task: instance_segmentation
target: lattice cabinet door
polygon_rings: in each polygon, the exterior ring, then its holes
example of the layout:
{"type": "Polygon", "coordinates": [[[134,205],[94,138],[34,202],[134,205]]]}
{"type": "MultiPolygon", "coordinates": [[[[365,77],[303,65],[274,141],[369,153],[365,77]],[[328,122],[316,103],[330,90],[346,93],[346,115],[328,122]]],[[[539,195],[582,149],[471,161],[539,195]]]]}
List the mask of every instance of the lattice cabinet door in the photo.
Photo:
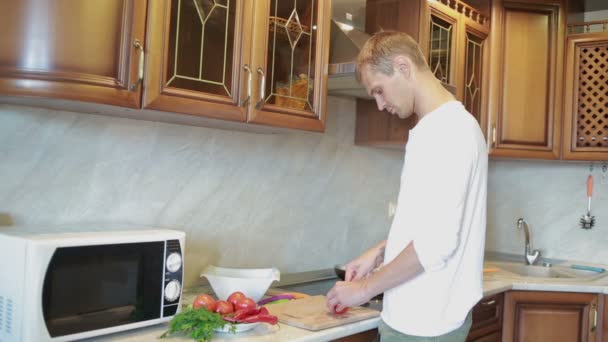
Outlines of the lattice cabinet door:
{"type": "Polygon", "coordinates": [[[567,41],[565,96],[564,104],[565,112],[563,159],[578,160],[608,160],[608,32],[570,35],[567,41]]]}

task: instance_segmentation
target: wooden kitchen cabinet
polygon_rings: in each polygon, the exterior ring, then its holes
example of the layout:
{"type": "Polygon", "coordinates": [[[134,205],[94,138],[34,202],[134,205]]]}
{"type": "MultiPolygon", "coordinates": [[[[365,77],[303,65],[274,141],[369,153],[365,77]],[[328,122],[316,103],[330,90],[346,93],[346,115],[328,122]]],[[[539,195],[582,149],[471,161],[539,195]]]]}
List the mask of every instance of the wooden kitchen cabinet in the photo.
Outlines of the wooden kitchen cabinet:
{"type": "Polygon", "coordinates": [[[502,341],[533,341],[572,342],[577,341],[584,342],[601,341],[601,328],[598,324],[601,312],[598,306],[601,295],[590,293],[577,293],[530,291],[510,291],[505,294],[502,341]]]}
{"type": "Polygon", "coordinates": [[[586,33],[568,35],[566,46],[566,66],[564,94],[564,135],[562,147],[563,151],[563,159],[576,160],[608,160],[608,32],[586,33]]]}
{"type": "Polygon", "coordinates": [[[325,126],[327,69],[329,34],[330,2],[314,0],[296,2],[285,0],[244,1],[240,0],[210,0],[192,1],[171,0],[152,2],[148,24],[150,57],[146,70],[146,91],[144,97],[144,107],[148,108],[230,120],[323,132],[325,126]]]}
{"type": "Polygon", "coordinates": [[[493,2],[492,16],[491,81],[489,98],[491,115],[490,124],[490,156],[524,158],[558,159],[560,155],[560,129],[562,110],[563,66],[563,52],[566,16],[564,2],[560,0],[533,0],[519,1],[497,0],[493,2]]]}
{"type": "Polygon", "coordinates": [[[120,0],[86,1],[60,0],[51,2],[42,0],[25,0],[21,1],[4,1],[0,3],[0,12],[2,16],[0,23],[0,93],[6,95],[51,97],[137,108],[140,106],[141,87],[138,82],[143,61],[143,55],[147,0],[120,0]]]}
{"type": "Polygon", "coordinates": [[[502,318],[504,302],[504,293],[500,293],[492,296],[486,297],[479,301],[480,302],[473,307],[472,317],[473,321],[467,337],[467,341],[474,342],[496,342],[500,341],[502,328],[502,318]]]}
{"type": "MultiPolygon", "coordinates": [[[[489,67],[489,45],[487,41],[490,28],[487,17],[462,1],[443,1],[430,2],[425,0],[409,1],[385,0],[368,0],[366,12],[366,32],[372,34],[381,30],[393,30],[407,33],[418,41],[432,71],[479,122],[483,128],[487,125],[487,105],[488,83],[487,71],[489,67]],[[401,20],[407,16],[412,20],[401,20]]],[[[373,100],[359,100],[357,104],[356,144],[369,146],[403,148],[407,140],[409,131],[416,123],[416,118],[402,120],[385,112],[379,112],[373,100]]]]}

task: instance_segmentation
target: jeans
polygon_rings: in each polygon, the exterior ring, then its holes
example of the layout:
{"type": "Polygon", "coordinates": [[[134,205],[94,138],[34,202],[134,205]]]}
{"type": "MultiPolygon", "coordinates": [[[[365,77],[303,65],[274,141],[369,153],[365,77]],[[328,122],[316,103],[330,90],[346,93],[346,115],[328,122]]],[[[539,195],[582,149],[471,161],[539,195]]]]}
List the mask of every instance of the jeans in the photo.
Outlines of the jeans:
{"type": "Polygon", "coordinates": [[[416,336],[404,334],[393,329],[381,320],[379,327],[380,337],[380,342],[464,342],[469,332],[472,322],[472,312],[469,312],[462,326],[459,328],[453,331],[443,335],[431,337],[416,336]]]}

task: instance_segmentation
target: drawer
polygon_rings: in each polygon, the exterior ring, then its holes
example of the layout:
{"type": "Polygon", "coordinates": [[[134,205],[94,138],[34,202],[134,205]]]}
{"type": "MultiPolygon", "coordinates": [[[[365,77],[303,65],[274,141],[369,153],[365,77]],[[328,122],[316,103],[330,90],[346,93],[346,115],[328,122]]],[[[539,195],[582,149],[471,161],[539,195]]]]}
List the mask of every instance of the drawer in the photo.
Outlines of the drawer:
{"type": "Polygon", "coordinates": [[[475,305],[472,311],[473,320],[471,328],[466,341],[476,341],[480,338],[500,331],[502,324],[502,312],[503,308],[504,294],[499,294],[483,298],[480,302],[475,305]]]}

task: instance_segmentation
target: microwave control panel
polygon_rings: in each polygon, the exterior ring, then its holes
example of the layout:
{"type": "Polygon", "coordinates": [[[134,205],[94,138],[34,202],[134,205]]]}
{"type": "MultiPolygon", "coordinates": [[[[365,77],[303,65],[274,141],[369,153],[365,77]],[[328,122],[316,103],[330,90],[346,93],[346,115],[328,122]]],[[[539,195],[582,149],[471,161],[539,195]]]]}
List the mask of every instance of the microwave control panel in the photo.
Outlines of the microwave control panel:
{"type": "Polygon", "coordinates": [[[164,276],[163,313],[163,317],[173,316],[177,311],[179,304],[182,291],[183,271],[183,260],[181,248],[179,240],[166,240],[166,254],[164,276]]]}

